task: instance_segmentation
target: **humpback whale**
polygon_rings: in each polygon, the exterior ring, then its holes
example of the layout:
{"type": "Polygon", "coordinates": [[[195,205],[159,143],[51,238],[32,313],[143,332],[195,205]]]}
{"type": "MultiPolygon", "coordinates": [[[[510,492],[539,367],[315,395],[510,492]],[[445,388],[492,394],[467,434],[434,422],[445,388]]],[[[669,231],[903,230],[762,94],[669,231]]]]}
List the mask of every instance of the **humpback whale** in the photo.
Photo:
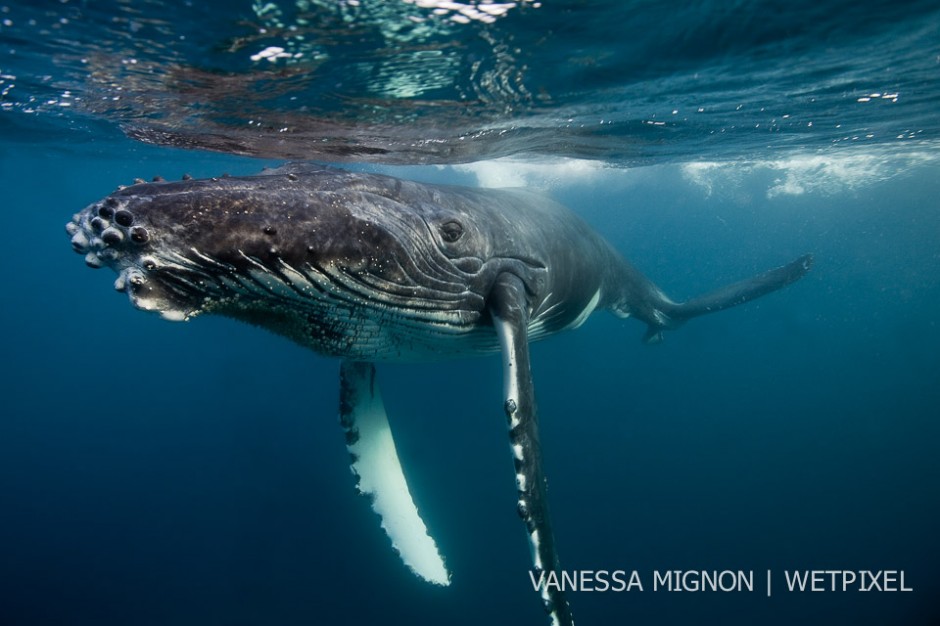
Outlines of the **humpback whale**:
{"type": "MultiPolygon", "coordinates": [[[[319,353],[341,359],[339,414],[359,491],[369,496],[394,547],[410,570],[432,583],[448,585],[451,576],[409,493],[382,399],[374,363],[390,361],[423,361],[493,353],[502,354],[503,404],[518,494],[517,511],[526,527],[535,574],[561,570],[550,520],[528,343],[580,325],[596,310],[605,310],[646,323],[645,341],[654,342],[692,318],[746,302],[797,281],[812,267],[811,255],[684,302],[671,300],[573,212],[545,197],[521,190],[490,190],[427,184],[306,164],[291,164],[253,176],[144,182],[121,188],[76,214],[66,227],[72,246],[92,268],[109,267],[119,274],[113,286],[139,308],[178,322],[209,313],[227,316],[269,329],[319,353]]],[[[563,590],[547,585],[540,590],[542,603],[554,625],[574,623],[563,590]]]]}

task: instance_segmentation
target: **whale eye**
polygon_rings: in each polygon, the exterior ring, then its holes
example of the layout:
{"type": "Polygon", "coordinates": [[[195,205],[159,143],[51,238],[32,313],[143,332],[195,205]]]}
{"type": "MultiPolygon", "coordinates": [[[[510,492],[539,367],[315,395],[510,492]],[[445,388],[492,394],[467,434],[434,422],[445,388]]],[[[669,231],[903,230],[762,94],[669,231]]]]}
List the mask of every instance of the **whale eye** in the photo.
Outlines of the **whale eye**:
{"type": "Polygon", "coordinates": [[[452,243],[460,239],[464,232],[461,224],[455,220],[451,220],[442,224],[439,229],[442,238],[445,242],[452,243]]]}

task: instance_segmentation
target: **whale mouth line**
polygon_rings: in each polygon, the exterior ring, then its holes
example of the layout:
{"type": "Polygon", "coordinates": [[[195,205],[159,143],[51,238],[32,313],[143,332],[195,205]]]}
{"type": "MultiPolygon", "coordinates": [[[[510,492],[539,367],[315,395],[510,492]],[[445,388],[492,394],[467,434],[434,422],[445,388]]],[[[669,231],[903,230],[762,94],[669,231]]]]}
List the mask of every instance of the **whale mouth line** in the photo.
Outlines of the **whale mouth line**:
{"type": "Polygon", "coordinates": [[[194,248],[185,253],[156,245],[150,232],[136,223],[125,204],[110,197],[76,214],[66,226],[74,252],[84,255],[86,264],[95,269],[110,267],[117,273],[114,290],[126,293],[135,308],[158,313],[165,319],[176,321],[188,320],[204,312],[234,305],[254,307],[289,305],[305,310],[323,312],[323,304],[316,305],[315,300],[330,300],[328,304],[351,308],[362,306],[396,312],[401,316],[446,325],[462,325],[483,307],[485,295],[464,283],[464,279],[485,274],[486,261],[472,257],[460,258],[449,276],[433,278],[433,269],[411,265],[412,278],[404,286],[366,274],[347,273],[336,266],[307,264],[297,269],[281,257],[275,257],[276,266],[238,249],[239,267],[194,248]]]}

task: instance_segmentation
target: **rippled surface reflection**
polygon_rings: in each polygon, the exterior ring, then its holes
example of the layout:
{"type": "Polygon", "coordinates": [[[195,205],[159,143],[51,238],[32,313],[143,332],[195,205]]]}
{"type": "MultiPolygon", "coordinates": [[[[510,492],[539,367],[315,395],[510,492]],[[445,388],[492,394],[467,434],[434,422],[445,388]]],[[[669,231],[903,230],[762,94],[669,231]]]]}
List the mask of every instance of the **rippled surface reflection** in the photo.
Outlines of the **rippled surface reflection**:
{"type": "Polygon", "coordinates": [[[0,5],[0,122],[12,137],[37,131],[34,116],[67,118],[72,127],[114,123],[140,141],[258,156],[398,163],[445,163],[521,154],[593,158],[626,165],[698,158],[741,159],[769,151],[824,150],[857,144],[897,151],[936,141],[940,132],[931,104],[940,94],[936,70],[940,52],[940,11],[932,3],[756,2],[740,5],[718,2],[675,4],[645,0],[593,2],[449,2],[445,0],[226,2],[113,1],[90,3],[60,1],[0,5]]]}

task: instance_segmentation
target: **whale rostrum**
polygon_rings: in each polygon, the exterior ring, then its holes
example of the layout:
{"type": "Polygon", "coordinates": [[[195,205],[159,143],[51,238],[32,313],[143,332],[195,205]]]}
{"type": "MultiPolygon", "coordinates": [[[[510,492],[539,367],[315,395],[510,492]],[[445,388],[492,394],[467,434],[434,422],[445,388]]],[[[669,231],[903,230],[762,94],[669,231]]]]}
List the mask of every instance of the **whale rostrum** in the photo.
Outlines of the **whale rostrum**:
{"type": "MultiPolygon", "coordinates": [[[[253,176],[142,182],[120,189],[76,214],[66,227],[73,247],[93,269],[108,266],[119,274],[114,284],[138,308],[178,321],[213,312],[264,327],[324,355],[340,358],[340,418],[360,492],[368,494],[394,547],[414,573],[435,584],[448,585],[451,576],[413,501],[401,467],[379,389],[375,362],[435,360],[500,352],[503,366],[503,410],[506,417],[518,495],[517,510],[527,530],[535,574],[560,569],[549,513],[528,342],[580,325],[597,309],[646,323],[645,341],[655,342],[693,317],[744,303],[797,281],[812,267],[809,254],[784,265],[685,302],[672,301],[574,213],[546,197],[520,190],[490,190],[427,184],[306,164],[291,164],[253,176]]],[[[554,624],[573,624],[569,604],[559,588],[542,587],[542,603],[554,624]]]]}

